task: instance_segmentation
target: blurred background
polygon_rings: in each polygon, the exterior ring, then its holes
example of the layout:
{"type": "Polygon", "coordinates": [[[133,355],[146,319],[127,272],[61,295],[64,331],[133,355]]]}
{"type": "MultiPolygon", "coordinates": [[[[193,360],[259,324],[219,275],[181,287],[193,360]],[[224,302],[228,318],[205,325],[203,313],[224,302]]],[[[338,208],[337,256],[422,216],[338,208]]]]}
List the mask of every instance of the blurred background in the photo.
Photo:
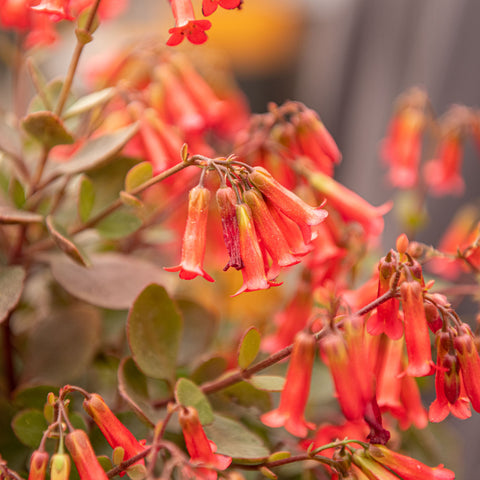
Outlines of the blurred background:
{"type": "MultiPolygon", "coordinates": [[[[231,65],[239,83],[249,98],[253,112],[264,113],[270,100],[280,104],[288,99],[301,101],[317,112],[336,140],[344,156],[335,177],[376,206],[398,195],[385,181],[385,170],[379,159],[379,144],[385,135],[396,97],[413,86],[420,86],[426,91],[436,113],[440,116],[450,105],[458,103],[473,107],[480,106],[480,56],[477,49],[480,44],[480,2],[476,0],[245,0],[240,12],[218,11],[211,17],[212,25],[207,44],[195,48],[200,52],[219,50],[231,65]]],[[[96,35],[105,39],[123,37],[126,45],[130,39],[146,34],[167,36],[168,28],[174,24],[167,0],[132,0],[128,9],[122,17],[100,28],[96,35]]],[[[460,204],[466,201],[478,202],[480,191],[480,160],[473,144],[467,143],[463,167],[467,193],[461,199],[449,196],[426,199],[430,221],[418,234],[418,240],[435,245],[460,204]]],[[[455,433],[454,440],[445,441],[445,450],[458,449],[462,452],[461,470],[456,468],[459,480],[477,479],[480,466],[480,418],[473,412],[473,419],[463,422],[450,420],[449,424],[455,433]]],[[[43,59],[53,72],[65,74],[65,62],[73,48],[73,35],[66,35],[65,41],[43,59]]],[[[395,209],[387,215],[382,247],[384,252],[392,247],[401,229],[397,222],[395,209]]],[[[86,55],[92,58],[99,54],[98,48],[114,48],[118,46],[103,40],[87,46],[86,55]]],[[[200,2],[195,2],[196,11],[200,15],[200,2]]],[[[181,44],[181,49],[192,50],[191,46],[181,44]]],[[[88,61],[84,61],[81,68],[88,68],[88,61]]]]}

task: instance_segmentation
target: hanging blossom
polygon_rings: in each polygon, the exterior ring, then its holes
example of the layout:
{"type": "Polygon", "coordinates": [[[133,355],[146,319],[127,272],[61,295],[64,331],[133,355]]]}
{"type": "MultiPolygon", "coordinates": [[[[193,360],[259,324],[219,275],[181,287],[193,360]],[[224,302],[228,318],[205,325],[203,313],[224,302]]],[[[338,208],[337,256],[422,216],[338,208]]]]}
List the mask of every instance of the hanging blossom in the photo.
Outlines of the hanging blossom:
{"type": "Polygon", "coordinates": [[[281,394],[280,403],[278,408],[262,415],[260,420],[266,425],[272,427],[279,427],[284,426],[287,431],[296,436],[300,437],[304,437],[308,434],[308,429],[315,429],[315,424],[305,421],[304,412],[308,399],[310,388],[312,370],[316,347],[316,343],[315,338],[311,334],[301,331],[296,336],[294,342],[288,370],[284,387],[281,394]]]}
{"type": "Polygon", "coordinates": [[[208,16],[215,12],[219,6],[225,9],[230,9],[241,8],[241,4],[243,3],[243,0],[203,0],[202,5],[202,12],[204,16],[208,16]]]}
{"type": "Polygon", "coordinates": [[[202,44],[208,39],[205,31],[211,28],[211,22],[208,20],[196,20],[191,0],[170,0],[172,11],[175,21],[175,26],[169,29],[170,36],[166,44],[170,46],[175,46],[181,43],[185,37],[193,44],[202,44]]]}
{"type": "MultiPolygon", "coordinates": [[[[83,406],[86,412],[90,415],[101,431],[107,441],[112,448],[122,447],[124,450],[123,462],[145,450],[145,448],[112,412],[100,395],[93,393],[83,401],[83,406]]],[[[144,459],[140,459],[136,464],[145,465],[144,459]]]]}
{"type": "Polygon", "coordinates": [[[165,270],[172,272],[179,271],[180,278],[188,280],[201,276],[212,283],[214,280],[203,268],[203,262],[205,254],[206,244],[206,232],[209,202],[211,195],[209,190],[205,187],[198,185],[189,191],[188,217],[183,239],[182,247],[181,262],[178,266],[165,268],[165,270]]]}
{"type": "Polygon", "coordinates": [[[204,480],[217,480],[217,474],[216,470],[226,470],[232,461],[232,458],[224,455],[216,454],[216,447],[213,441],[208,440],[199,418],[197,410],[192,407],[183,407],[179,412],[179,421],[184,438],[187,450],[190,455],[190,462],[198,473],[198,477],[204,480]]]}

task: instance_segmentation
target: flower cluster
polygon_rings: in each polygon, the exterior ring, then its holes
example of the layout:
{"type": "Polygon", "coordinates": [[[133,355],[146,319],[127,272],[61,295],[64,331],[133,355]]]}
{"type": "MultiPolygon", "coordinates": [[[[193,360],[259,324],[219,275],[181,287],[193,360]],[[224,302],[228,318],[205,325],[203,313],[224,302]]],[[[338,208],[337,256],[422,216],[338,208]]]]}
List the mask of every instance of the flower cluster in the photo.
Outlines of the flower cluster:
{"type": "Polygon", "coordinates": [[[389,167],[389,181],[393,186],[403,189],[407,189],[424,184],[429,193],[437,196],[442,196],[447,194],[458,195],[462,194],[464,190],[464,183],[461,172],[464,143],[469,135],[477,140],[479,119],[478,113],[466,107],[456,105],[451,107],[441,118],[437,119],[433,116],[431,105],[425,92],[416,88],[405,93],[398,99],[395,111],[389,127],[387,136],[383,143],[381,155],[389,167]],[[436,146],[434,156],[427,160],[421,166],[423,138],[430,134],[436,146]]]}
{"type": "MultiPolygon", "coordinates": [[[[305,253],[304,245],[308,245],[316,235],[315,229],[327,216],[325,209],[311,207],[289,190],[276,181],[268,171],[260,167],[253,168],[234,160],[223,158],[203,161],[205,168],[217,172],[220,176],[221,185],[215,194],[221,217],[225,245],[230,256],[226,268],[231,266],[242,272],[244,283],[235,295],[248,291],[267,289],[275,285],[274,281],[282,268],[297,264],[305,253]],[[227,186],[225,178],[230,178],[231,186],[227,186]],[[297,249],[298,243],[302,247],[297,249]]],[[[187,224],[183,237],[181,262],[178,266],[166,268],[170,271],[180,271],[180,278],[191,279],[199,275],[210,281],[214,280],[203,270],[203,262],[205,253],[208,207],[210,192],[202,183],[190,191],[187,224]]]]}

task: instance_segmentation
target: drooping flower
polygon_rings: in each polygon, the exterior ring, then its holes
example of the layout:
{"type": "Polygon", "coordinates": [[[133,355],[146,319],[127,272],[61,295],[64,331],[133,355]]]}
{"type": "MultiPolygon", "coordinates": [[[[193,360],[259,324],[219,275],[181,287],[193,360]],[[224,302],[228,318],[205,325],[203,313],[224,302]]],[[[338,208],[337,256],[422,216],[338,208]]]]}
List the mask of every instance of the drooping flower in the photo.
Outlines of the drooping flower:
{"type": "Polygon", "coordinates": [[[429,420],[432,422],[441,422],[450,412],[458,418],[465,419],[471,417],[470,405],[464,389],[460,373],[460,367],[457,356],[449,352],[453,351],[453,343],[451,337],[451,333],[447,331],[439,331],[436,336],[437,357],[435,377],[435,384],[436,398],[429,407],[429,420]]]}
{"type": "Polygon", "coordinates": [[[239,230],[240,250],[243,267],[241,270],[243,278],[243,286],[232,296],[236,296],[243,292],[267,289],[273,286],[280,285],[267,279],[263,258],[256,234],[250,209],[245,203],[240,204],[236,204],[236,213],[239,230]]]}
{"type": "Polygon", "coordinates": [[[208,206],[211,194],[209,190],[205,187],[199,185],[190,190],[189,195],[188,215],[182,246],[181,262],[178,266],[165,268],[165,270],[173,272],[179,271],[180,278],[188,280],[201,276],[210,282],[214,281],[212,277],[206,273],[203,267],[203,263],[206,246],[206,232],[208,212],[208,206]]]}
{"type": "Polygon", "coordinates": [[[417,377],[433,374],[434,370],[434,366],[431,356],[431,350],[429,332],[423,304],[423,294],[422,287],[417,280],[403,282],[400,286],[401,301],[404,314],[404,322],[405,338],[408,357],[408,366],[404,374],[417,377]]]}
{"type": "Polygon", "coordinates": [[[287,431],[296,436],[300,437],[304,437],[308,434],[308,429],[314,429],[316,425],[305,421],[304,412],[308,399],[310,388],[312,370],[316,347],[316,342],[313,336],[301,330],[295,338],[289,366],[284,387],[281,394],[280,403],[278,408],[262,415],[260,420],[266,425],[272,427],[279,427],[284,426],[287,431]]]}
{"type": "Polygon", "coordinates": [[[265,248],[271,257],[273,262],[267,274],[267,278],[274,280],[279,271],[279,267],[284,267],[297,264],[301,261],[291,253],[289,246],[283,234],[275,222],[261,194],[255,189],[251,189],[244,192],[243,197],[244,202],[250,207],[256,231],[262,242],[265,248]]]}
{"type": "Polygon", "coordinates": [[[34,450],[30,460],[29,475],[28,480],[44,480],[45,478],[47,466],[48,466],[49,456],[48,452],[47,452],[42,449],[34,450]]]}
{"type": "MultiPolygon", "coordinates": [[[[93,393],[83,401],[83,406],[86,412],[90,415],[101,431],[107,441],[112,448],[121,447],[124,449],[124,461],[142,452],[145,448],[114,414],[107,405],[100,395],[93,393]]],[[[142,465],[146,464],[142,458],[136,463],[142,465]]]]}
{"type": "Polygon", "coordinates": [[[228,270],[229,266],[239,270],[243,268],[243,262],[241,257],[240,244],[240,235],[236,212],[236,196],[232,187],[222,187],[216,190],[216,197],[217,205],[219,209],[221,218],[223,235],[224,242],[230,259],[224,268],[224,271],[228,270]]]}
{"type": "Polygon", "coordinates": [[[357,222],[361,225],[368,236],[377,236],[383,231],[384,223],[383,217],[392,207],[392,203],[388,202],[378,207],[374,207],[359,195],[336,181],[329,176],[319,171],[309,171],[305,170],[305,174],[313,188],[314,188],[326,198],[327,205],[335,209],[346,222],[357,222]]]}
{"type": "Polygon", "coordinates": [[[231,9],[240,8],[243,0],[203,0],[202,5],[202,12],[204,16],[208,16],[215,12],[218,6],[219,6],[225,9],[231,9]]]}
{"type": "Polygon", "coordinates": [[[314,165],[324,173],[330,176],[333,174],[333,165],[339,163],[341,159],[341,154],[333,138],[323,123],[315,112],[308,108],[304,107],[296,114],[292,115],[292,122],[295,128],[296,139],[301,150],[300,154],[308,156],[313,161],[314,165]]]}
{"type": "Polygon", "coordinates": [[[461,195],[465,188],[465,184],[461,174],[461,168],[463,153],[463,142],[458,132],[454,131],[448,133],[441,141],[436,158],[426,163],[424,169],[424,178],[432,193],[438,196],[449,194],[461,195]]]}
{"type": "Polygon", "coordinates": [[[399,104],[389,127],[388,136],[384,141],[382,147],[382,157],[388,164],[390,168],[389,173],[389,180],[392,185],[401,188],[410,188],[418,183],[419,166],[421,155],[421,140],[426,121],[424,112],[427,100],[426,92],[416,89],[406,93],[403,97],[399,99],[399,104]]]}
{"type": "Polygon", "coordinates": [[[67,434],[65,438],[65,445],[71,456],[76,467],[81,480],[108,480],[107,475],[98,461],[89,439],[85,431],[80,429],[77,429],[67,434]]]}
{"type": "Polygon", "coordinates": [[[382,445],[372,445],[368,450],[368,454],[378,463],[390,469],[404,480],[455,480],[455,473],[445,468],[441,465],[434,467],[429,467],[421,462],[412,458],[393,451],[382,445]]]}
{"type": "Polygon", "coordinates": [[[476,348],[470,328],[464,324],[459,329],[459,334],[453,340],[453,345],[458,358],[465,391],[475,411],[480,412],[480,356],[476,348]]]}
{"type": "Polygon", "coordinates": [[[298,225],[302,232],[305,242],[308,243],[312,240],[312,226],[318,225],[327,217],[327,211],[319,207],[315,208],[307,204],[296,195],[276,181],[268,171],[260,167],[256,167],[248,174],[248,178],[260,191],[264,195],[284,214],[298,225]]]}
{"type": "Polygon", "coordinates": [[[198,413],[194,407],[182,407],[179,412],[179,421],[185,441],[187,450],[191,457],[190,461],[193,466],[197,467],[196,469],[204,480],[217,480],[217,472],[212,469],[221,470],[225,470],[230,464],[233,458],[215,453],[216,448],[215,444],[208,439],[199,418],[198,413]]]}
{"type": "Polygon", "coordinates": [[[208,20],[196,20],[191,0],[170,0],[172,11],[175,21],[175,27],[169,29],[170,37],[167,42],[167,45],[171,46],[175,46],[181,43],[185,37],[193,44],[202,44],[208,39],[205,31],[211,28],[211,22],[208,20]]]}

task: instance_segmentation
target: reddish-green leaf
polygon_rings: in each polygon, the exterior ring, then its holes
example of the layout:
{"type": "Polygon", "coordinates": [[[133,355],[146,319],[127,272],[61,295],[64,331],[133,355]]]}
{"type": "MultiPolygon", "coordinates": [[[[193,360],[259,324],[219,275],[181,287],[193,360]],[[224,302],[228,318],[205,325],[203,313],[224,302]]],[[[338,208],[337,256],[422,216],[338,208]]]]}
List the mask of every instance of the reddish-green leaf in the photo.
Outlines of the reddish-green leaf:
{"type": "Polygon", "coordinates": [[[24,187],[16,177],[12,177],[9,184],[9,195],[13,203],[16,207],[20,208],[24,206],[26,200],[26,196],[24,187]]]}
{"type": "Polygon", "coordinates": [[[125,188],[126,192],[130,192],[136,188],[152,178],[153,174],[153,165],[149,162],[143,162],[136,165],[130,169],[126,176],[125,181],[125,188]]]}
{"type": "Polygon", "coordinates": [[[86,112],[109,101],[115,94],[115,88],[111,87],[102,90],[91,93],[82,97],[77,100],[64,112],[63,117],[66,118],[72,117],[86,112]]]}
{"type": "Polygon", "coordinates": [[[211,425],[204,426],[208,438],[216,444],[218,453],[255,463],[263,460],[269,455],[269,451],[258,436],[249,430],[242,424],[234,420],[216,414],[214,421],[211,425]]]}
{"type": "Polygon", "coordinates": [[[82,148],[77,151],[69,161],[60,165],[56,170],[57,173],[70,175],[88,171],[94,168],[107,163],[117,155],[126,143],[131,139],[138,129],[138,124],[136,123],[120,129],[112,133],[105,134],[90,140],[85,143],[82,148]]]}
{"type": "Polygon", "coordinates": [[[168,380],[172,383],[174,382],[179,344],[182,330],[182,319],[176,306],[162,286],[152,284],[145,288],[135,301],[129,313],[127,324],[127,331],[128,339],[133,358],[138,367],[145,375],[155,378],[168,380]]]}
{"type": "Polygon", "coordinates": [[[66,128],[62,120],[52,112],[48,111],[39,111],[28,114],[23,120],[22,125],[25,131],[47,148],[51,148],[57,145],[66,144],[71,144],[74,142],[74,138],[66,128]]]}
{"type": "Polygon", "coordinates": [[[86,260],[78,248],[71,239],[69,239],[59,226],[55,224],[52,216],[48,216],[46,219],[46,225],[49,232],[56,245],[66,254],[73,260],[77,263],[86,267],[88,264],[86,260]]]}
{"type": "Polygon", "coordinates": [[[184,327],[179,350],[178,363],[180,365],[192,364],[201,354],[205,352],[215,336],[218,320],[218,316],[216,312],[207,309],[198,303],[191,300],[183,299],[176,299],[176,303],[182,315],[184,327]]]}
{"type": "Polygon", "coordinates": [[[23,290],[26,273],[24,268],[21,266],[6,266],[4,267],[0,267],[0,323],[5,319],[12,309],[16,306],[20,299],[23,290]]]}
{"type": "Polygon", "coordinates": [[[142,220],[134,213],[126,209],[118,209],[103,220],[97,224],[97,231],[104,237],[110,239],[119,239],[127,236],[138,230],[143,224],[142,220]]]}
{"type": "Polygon", "coordinates": [[[22,383],[51,383],[59,385],[72,381],[80,375],[85,373],[94,357],[100,340],[101,320],[98,310],[87,305],[76,305],[58,311],[39,321],[30,331],[23,359],[23,370],[22,383]]]}
{"type": "Polygon", "coordinates": [[[258,353],[260,345],[261,337],[258,329],[254,327],[250,327],[246,332],[243,337],[240,343],[238,355],[238,364],[240,368],[244,369],[248,367],[253,361],[256,357],[258,353]]]}
{"type": "Polygon", "coordinates": [[[105,253],[90,256],[91,266],[87,268],[82,267],[63,256],[57,255],[51,259],[51,271],[57,282],[71,294],[80,299],[97,306],[115,310],[122,310],[129,309],[141,291],[148,285],[152,283],[163,283],[167,275],[163,270],[152,263],[133,256],[129,256],[116,253],[105,253]]]}
{"type": "Polygon", "coordinates": [[[120,198],[122,202],[126,207],[139,208],[143,207],[143,204],[141,200],[135,196],[127,192],[121,190],[120,194],[120,198]]]}
{"type": "Polygon", "coordinates": [[[32,409],[28,409],[20,412],[12,419],[12,429],[19,440],[25,445],[31,448],[37,448],[39,445],[43,435],[43,432],[49,427],[43,414],[40,410],[32,409]]]}
{"type": "MultiPolygon", "coordinates": [[[[163,414],[163,412],[155,410],[151,405],[151,400],[149,395],[148,384],[149,379],[140,371],[131,357],[126,357],[121,362],[118,371],[118,387],[120,395],[126,400],[134,412],[146,423],[152,426],[156,424],[163,414]]],[[[169,392],[165,390],[165,397],[169,392]]]]}
{"type": "Polygon", "coordinates": [[[185,378],[180,378],[177,382],[175,389],[175,396],[177,403],[185,406],[189,406],[193,407],[197,410],[200,420],[203,425],[210,424],[214,419],[212,409],[208,400],[199,387],[189,379],[185,378]]]}

